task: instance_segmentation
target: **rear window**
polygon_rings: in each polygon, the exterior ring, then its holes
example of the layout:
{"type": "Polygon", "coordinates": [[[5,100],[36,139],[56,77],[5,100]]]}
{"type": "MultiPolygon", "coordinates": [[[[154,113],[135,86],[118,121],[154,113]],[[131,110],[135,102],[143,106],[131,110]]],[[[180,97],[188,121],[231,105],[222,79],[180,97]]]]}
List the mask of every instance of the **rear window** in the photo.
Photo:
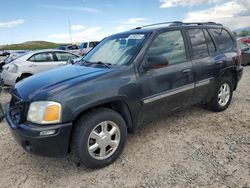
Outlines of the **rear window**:
{"type": "Polygon", "coordinates": [[[211,32],[214,37],[220,51],[225,52],[232,50],[234,46],[234,42],[229,33],[224,29],[210,29],[211,32]]]}
{"type": "Polygon", "coordinates": [[[209,54],[214,54],[216,52],[216,48],[214,43],[210,35],[206,29],[203,30],[204,32],[207,43],[209,54]]]}
{"type": "Polygon", "coordinates": [[[194,57],[194,58],[198,58],[207,57],[208,55],[208,49],[205,37],[203,31],[200,29],[188,29],[188,33],[190,38],[193,51],[194,57]]]}

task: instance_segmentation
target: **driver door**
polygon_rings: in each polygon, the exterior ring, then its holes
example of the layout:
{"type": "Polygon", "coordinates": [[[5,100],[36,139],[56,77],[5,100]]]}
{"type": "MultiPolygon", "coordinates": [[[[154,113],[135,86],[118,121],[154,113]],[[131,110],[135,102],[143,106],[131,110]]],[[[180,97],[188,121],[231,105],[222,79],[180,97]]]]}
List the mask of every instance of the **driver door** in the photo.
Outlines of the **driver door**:
{"type": "Polygon", "coordinates": [[[168,111],[171,111],[190,104],[193,92],[194,86],[194,79],[192,63],[190,60],[187,60],[186,50],[182,31],[180,30],[171,30],[160,34],[154,39],[146,54],[144,62],[150,57],[156,57],[163,56],[167,58],[168,64],[159,68],[153,68],[141,71],[139,77],[141,86],[142,96],[143,114],[148,114],[147,117],[150,117],[151,115],[164,113],[168,111]]]}

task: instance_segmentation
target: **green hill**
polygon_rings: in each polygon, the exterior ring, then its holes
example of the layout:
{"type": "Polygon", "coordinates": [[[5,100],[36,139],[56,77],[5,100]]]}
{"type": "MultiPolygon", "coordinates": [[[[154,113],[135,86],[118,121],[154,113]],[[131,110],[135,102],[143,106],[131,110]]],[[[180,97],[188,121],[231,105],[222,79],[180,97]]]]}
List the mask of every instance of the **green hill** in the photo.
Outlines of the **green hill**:
{"type": "Polygon", "coordinates": [[[29,41],[27,42],[26,42],[18,44],[2,45],[0,46],[0,50],[29,50],[46,49],[50,49],[57,48],[61,45],[64,45],[62,44],[55,43],[44,41],[29,41]]]}

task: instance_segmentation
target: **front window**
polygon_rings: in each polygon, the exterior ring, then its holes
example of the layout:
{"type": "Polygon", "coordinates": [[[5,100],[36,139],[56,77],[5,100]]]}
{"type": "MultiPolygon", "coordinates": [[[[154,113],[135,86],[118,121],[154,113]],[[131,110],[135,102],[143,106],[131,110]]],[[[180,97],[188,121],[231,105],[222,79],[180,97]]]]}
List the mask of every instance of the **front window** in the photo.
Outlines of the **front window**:
{"type": "Polygon", "coordinates": [[[121,34],[117,35],[111,36],[105,39],[91,51],[84,57],[84,61],[85,60],[89,62],[101,62],[106,63],[112,65],[124,65],[130,62],[132,59],[137,53],[140,48],[141,45],[146,37],[146,34],[121,34]]]}
{"type": "Polygon", "coordinates": [[[174,64],[185,61],[186,59],[186,55],[184,42],[181,31],[179,30],[176,30],[172,31],[168,31],[160,34],[152,43],[147,53],[147,57],[162,56],[166,57],[168,59],[169,63],[170,64],[174,64]]]}
{"type": "Polygon", "coordinates": [[[77,58],[79,57],[73,54],[60,52],[57,52],[55,53],[58,61],[65,61],[72,60],[77,58]]]}

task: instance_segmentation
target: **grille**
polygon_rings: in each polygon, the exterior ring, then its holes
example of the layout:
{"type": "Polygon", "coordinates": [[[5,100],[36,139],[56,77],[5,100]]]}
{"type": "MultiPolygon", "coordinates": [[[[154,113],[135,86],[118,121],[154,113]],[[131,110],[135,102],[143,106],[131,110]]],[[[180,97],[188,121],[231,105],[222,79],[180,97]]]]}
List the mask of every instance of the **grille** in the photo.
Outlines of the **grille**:
{"type": "Polygon", "coordinates": [[[21,101],[21,99],[16,96],[12,94],[12,98],[10,102],[9,109],[9,113],[11,118],[15,124],[19,124],[25,121],[26,117],[26,107],[25,103],[21,101]]]}

